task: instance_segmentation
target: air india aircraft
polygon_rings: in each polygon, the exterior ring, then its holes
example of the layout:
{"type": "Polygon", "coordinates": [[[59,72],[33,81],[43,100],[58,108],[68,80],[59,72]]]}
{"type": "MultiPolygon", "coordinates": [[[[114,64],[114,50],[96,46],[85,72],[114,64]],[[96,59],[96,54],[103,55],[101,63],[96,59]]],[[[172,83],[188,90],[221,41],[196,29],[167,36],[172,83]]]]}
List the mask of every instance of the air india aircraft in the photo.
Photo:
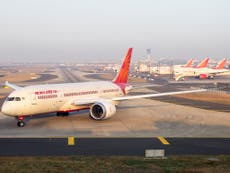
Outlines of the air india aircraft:
{"type": "Polygon", "coordinates": [[[81,110],[85,109],[89,109],[89,113],[91,118],[95,120],[101,120],[108,119],[116,113],[116,107],[120,101],[132,99],[155,97],[178,94],[192,93],[197,92],[202,92],[207,90],[205,89],[192,90],[186,91],[172,92],[149,94],[138,95],[132,96],[126,95],[132,88],[132,86],[128,84],[128,76],[129,70],[132,51],[132,48],[129,48],[127,53],[124,59],[119,72],[113,81],[99,81],[93,82],[71,83],[56,84],[34,85],[30,86],[22,87],[6,82],[5,85],[14,89],[14,91],[7,97],[2,106],[2,112],[9,116],[15,117],[18,121],[17,125],[20,127],[26,126],[24,120],[26,116],[36,115],[41,114],[47,113],[56,112],[58,116],[67,116],[69,112],[81,110]]]}
{"type": "Polygon", "coordinates": [[[182,69],[179,71],[180,70],[175,70],[175,80],[180,80],[185,78],[183,77],[194,77],[200,79],[212,79],[218,74],[220,74],[230,72],[230,70],[228,69],[224,69],[225,64],[226,66],[227,59],[225,58],[219,62],[216,66],[217,67],[211,68],[204,67],[200,68],[192,68],[182,69]]]}

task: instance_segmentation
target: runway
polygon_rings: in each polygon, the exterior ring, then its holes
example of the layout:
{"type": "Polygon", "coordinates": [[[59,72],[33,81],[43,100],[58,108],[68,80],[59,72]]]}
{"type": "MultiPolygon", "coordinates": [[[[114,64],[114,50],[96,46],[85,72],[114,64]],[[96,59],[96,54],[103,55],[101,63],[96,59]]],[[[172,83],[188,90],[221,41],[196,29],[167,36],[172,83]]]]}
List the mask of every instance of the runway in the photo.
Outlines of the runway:
{"type": "Polygon", "coordinates": [[[100,156],[104,155],[111,156],[144,156],[146,149],[165,149],[165,157],[172,155],[219,155],[223,154],[227,155],[230,154],[230,138],[165,138],[166,141],[168,141],[168,145],[163,144],[158,138],[77,138],[75,137],[74,141],[74,145],[68,145],[68,138],[0,138],[0,156],[54,156],[77,155],[95,155],[100,156]]]}

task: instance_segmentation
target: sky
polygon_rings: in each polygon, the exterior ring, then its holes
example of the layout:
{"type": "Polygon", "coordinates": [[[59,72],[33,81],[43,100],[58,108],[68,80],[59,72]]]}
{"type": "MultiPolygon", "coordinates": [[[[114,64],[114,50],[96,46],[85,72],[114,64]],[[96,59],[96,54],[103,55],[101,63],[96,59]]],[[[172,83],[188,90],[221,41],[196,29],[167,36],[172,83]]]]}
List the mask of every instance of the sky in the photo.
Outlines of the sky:
{"type": "Polygon", "coordinates": [[[6,0],[0,0],[0,61],[19,62],[119,62],[123,57],[129,47],[134,47],[133,57],[136,61],[146,55],[146,48],[151,48],[153,58],[158,59],[162,58],[181,59],[197,58],[201,59],[208,56],[212,58],[219,59],[230,56],[230,0],[6,0]]]}

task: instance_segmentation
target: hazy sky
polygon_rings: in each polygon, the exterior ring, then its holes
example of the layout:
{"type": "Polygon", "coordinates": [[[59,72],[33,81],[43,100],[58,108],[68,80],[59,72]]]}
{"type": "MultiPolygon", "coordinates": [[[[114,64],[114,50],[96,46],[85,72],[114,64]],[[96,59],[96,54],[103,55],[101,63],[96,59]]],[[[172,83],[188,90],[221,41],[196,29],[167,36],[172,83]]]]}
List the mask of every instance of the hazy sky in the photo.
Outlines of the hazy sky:
{"type": "Polygon", "coordinates": [[[128,47],[134,47],[134,53],[133,55],[135,60],[144,56],[146,48],[151,48],[153,57],[158,58],[168,57],[173,58],[183,58],[188,59],[192,57],[201,58],[208,56],[218,59],[230,56],[230,0],[0,0],[0,61],[48,61],[52,62],[59,61],[73,61],[78,62],[95,60],[119,62],[125,54],[128,47]]]}

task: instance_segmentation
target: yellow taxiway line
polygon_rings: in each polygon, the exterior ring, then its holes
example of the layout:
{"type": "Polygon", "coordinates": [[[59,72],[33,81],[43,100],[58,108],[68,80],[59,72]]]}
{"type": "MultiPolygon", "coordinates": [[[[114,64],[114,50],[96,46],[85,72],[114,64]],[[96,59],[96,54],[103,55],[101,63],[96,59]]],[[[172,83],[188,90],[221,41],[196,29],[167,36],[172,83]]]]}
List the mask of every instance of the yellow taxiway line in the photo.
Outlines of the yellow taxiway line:
{"type": "Polygon", "coordinates": [[[157,137],[161,142],[162,144],[166,145],[170,145],[170,143],[163,137],[157,137]]]}
{"type": "Polygon", "coordinates": [[[73,136],[69,136],[68,139],[68,145],[71,146],[75,145],[75,138],[73,136]]]}

